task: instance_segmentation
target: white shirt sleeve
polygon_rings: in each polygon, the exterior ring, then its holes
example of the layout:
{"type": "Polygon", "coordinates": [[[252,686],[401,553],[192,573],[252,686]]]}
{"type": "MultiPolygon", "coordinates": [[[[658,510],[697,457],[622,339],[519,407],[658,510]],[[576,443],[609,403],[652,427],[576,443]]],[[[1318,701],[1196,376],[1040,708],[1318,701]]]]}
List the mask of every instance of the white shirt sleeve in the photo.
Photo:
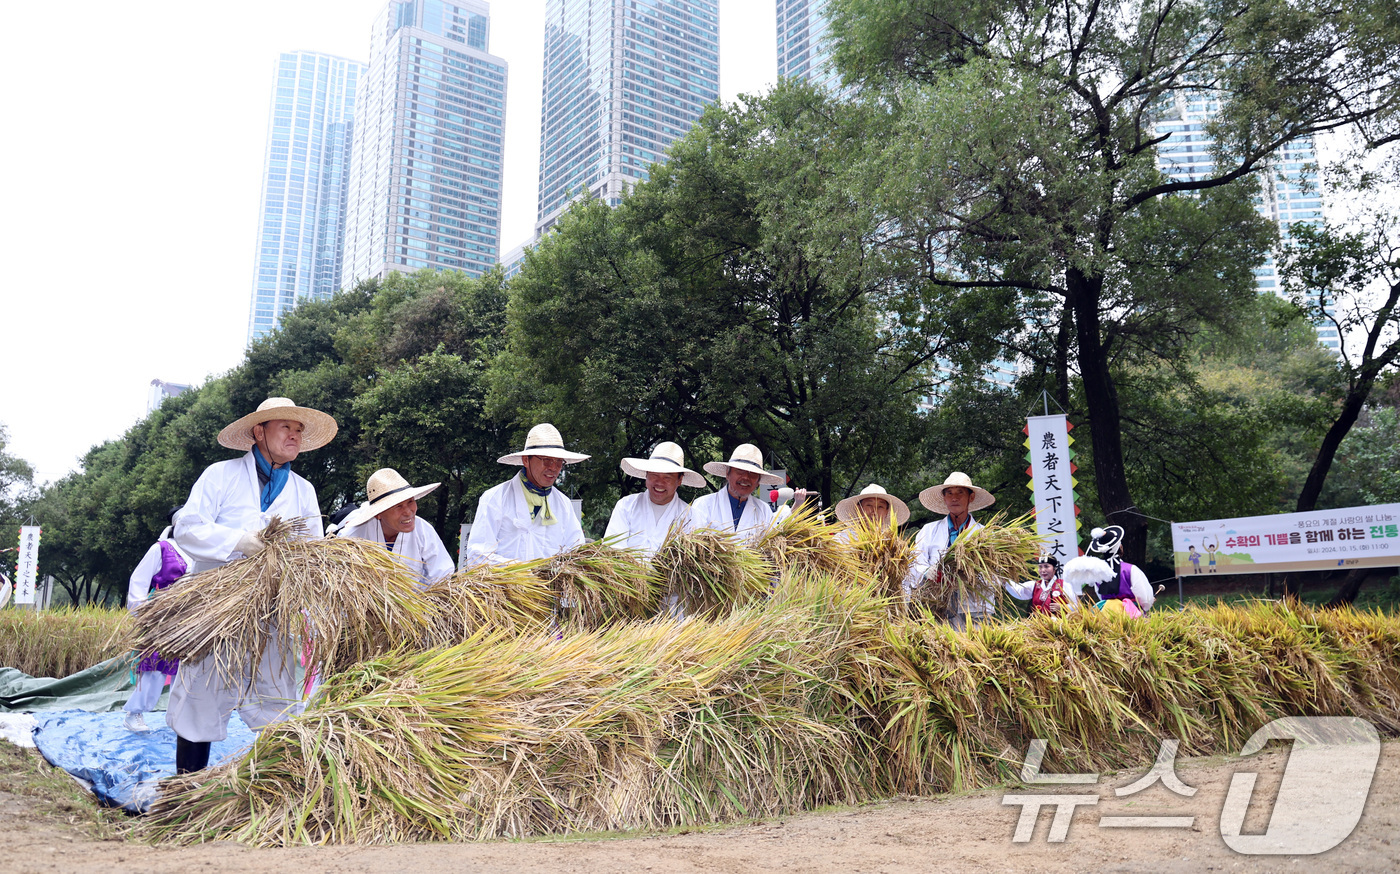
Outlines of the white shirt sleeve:
{"type": "Polygon", "coordinates": [[[162,567],[162,551],[158,541],[148,549],[134,570],[129,581],[127,600],[128,611],[134,611],[148,600],[152,578],[162,567]]]}

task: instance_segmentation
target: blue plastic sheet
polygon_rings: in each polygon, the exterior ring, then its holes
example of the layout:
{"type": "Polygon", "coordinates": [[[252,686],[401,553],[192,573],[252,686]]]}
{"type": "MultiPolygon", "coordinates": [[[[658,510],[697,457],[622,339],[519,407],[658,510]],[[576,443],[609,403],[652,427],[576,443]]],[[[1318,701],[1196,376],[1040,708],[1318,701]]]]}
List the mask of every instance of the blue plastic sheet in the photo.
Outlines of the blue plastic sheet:
{"type": "MultiPolygon", "coordinates": [[[[150,732],[131,732],[123,726],[124,712],[93,713],[81,710],[34,712],[38,725],[34,732],[35,745],[47,760],[88,784],[101,803],[135,812],[144,812],[156,798],[158,780],[173,775],[176,735],[164,724],[165,712],[148,712],[145,716],[150,732]]],[[[251,745],[255,737],[235,711],[229,722],[228,739],[212,744],[210,760],[211,766],[231,760],[251,745]]]]}

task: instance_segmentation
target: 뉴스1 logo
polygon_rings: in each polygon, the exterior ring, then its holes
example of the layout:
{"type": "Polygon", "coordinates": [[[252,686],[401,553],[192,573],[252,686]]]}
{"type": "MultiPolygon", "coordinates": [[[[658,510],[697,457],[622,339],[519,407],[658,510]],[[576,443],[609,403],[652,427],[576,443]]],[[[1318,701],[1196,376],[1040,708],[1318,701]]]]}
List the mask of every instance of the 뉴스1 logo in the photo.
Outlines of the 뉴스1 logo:
{"type": "MultiPolygon", "coordinates": [[[[1270,739],[1294,741],[1266,830],[1262,835],[1242,835],[1240,831],[1252,801],[1266,805],[1268,800],[1252,798],[1258,773],[1234,773],[1220,813],[1219,826],[1222,839],[1231,849],[1246,855],[1309,855],[1324,852],[1342,843],[1356,828],[1368,797],[1380,753],[1380,740],[1372,724],[1355,717],[1286,717],[1271,722],[1254,733],[1241,749],[1241,757],[1257,754],[1270,739]]],[[[1041,808],[1054,808],[1047,841],[1064,842],[1077,808],[1099,805],[1098,794],[1046,794],[1004,794],[1002,804],[1022,807],[1012,842],[1030,842],[1041,808]]],[[[1198,790],[1183,783],[1174,770],[1178,740],[1163,740],[1154,766],[1138,781],[1114,790],[1117,797],[1133,795],[1160,781],[1169,791],[1188,799],[1198,790]]],[[[1038,739],[1030,743],[1020,778],[1028,785],[1095,785],[1099,774],[1044,774],[1039,771],[1048,743],[1038,739]]],[[[1099,828],[1192,828],[1196,815],[1166,816],[1099,816],[1099,828]]]]}

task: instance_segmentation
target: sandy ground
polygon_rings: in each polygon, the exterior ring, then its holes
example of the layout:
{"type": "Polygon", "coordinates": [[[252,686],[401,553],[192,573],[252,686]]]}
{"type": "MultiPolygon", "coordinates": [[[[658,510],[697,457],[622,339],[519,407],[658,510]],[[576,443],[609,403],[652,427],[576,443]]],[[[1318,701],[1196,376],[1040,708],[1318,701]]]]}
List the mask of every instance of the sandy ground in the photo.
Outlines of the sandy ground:
{"type": "MultiPolygon", "coordinates": [[[[1099,794],[1099,806],[1079,808],[1062,843],[1047,842],[1052,810],[1042,809],[1031,842],[1012,842],[1021,807],[1002,805],[1002,790],[933,799],[906,799],[789,817],[755,824],[661,835],[467,844],[421,844],[384,847],[353,846],[257,850],[226,843],[183,848],[153,847],[117,839],[99,840],[57,815],[39,816],[19,797],[0,792],[0,872],[23,872],[181,872],[434,872],[609,871],[722,872],[1085,871],[1199,872],[1400,871],[1400,740],[1385,744],[1361,823],[1338,847],[1316,856],[1245,856],[1228,848],[1218,833],[1221,807],[1233,773],[1258,772],[1254,798],[1243,832],[1262,833],[1288,757],[1286,749],[1272,747],[1251,759],[1199,759],[1178,761],[1176,772],[1187,785],[1200,789],[1194,798],[1182,799],[1160,784],[1120,799],[1111,790],[1132,783],[1143,771],[1104,776],[1097,785],[1067,790],[1099,794]],[[1099,815],[1195,815],[1191,829],[1106,829],[1098,826],[1099,815]]],[[[1051,792],[1053,786],[1011,792],[1051,792]]]]}

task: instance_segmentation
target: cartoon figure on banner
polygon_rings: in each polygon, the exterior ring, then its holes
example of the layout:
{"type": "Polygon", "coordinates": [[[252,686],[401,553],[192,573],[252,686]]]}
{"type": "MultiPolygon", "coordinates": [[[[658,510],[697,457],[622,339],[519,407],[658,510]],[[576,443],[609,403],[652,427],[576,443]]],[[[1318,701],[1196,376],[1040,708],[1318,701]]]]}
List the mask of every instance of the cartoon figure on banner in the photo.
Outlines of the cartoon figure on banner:
{"type": "Polygon", "coordinates": [[[1188,559],[1192,565],[1196,574],[1201,573],[1200,563],[1202,557],[1193,544],[1188,547],[1188,559]]]}
{"type": "Polygon", "coordinates": [[[1208,554],[1208,561],[1209,573],[1216,573],[1217,559],[1216,553],[1219,547],[1218,537],[1215,542],[1208,542],[1204,544],[1208,554]]]}

